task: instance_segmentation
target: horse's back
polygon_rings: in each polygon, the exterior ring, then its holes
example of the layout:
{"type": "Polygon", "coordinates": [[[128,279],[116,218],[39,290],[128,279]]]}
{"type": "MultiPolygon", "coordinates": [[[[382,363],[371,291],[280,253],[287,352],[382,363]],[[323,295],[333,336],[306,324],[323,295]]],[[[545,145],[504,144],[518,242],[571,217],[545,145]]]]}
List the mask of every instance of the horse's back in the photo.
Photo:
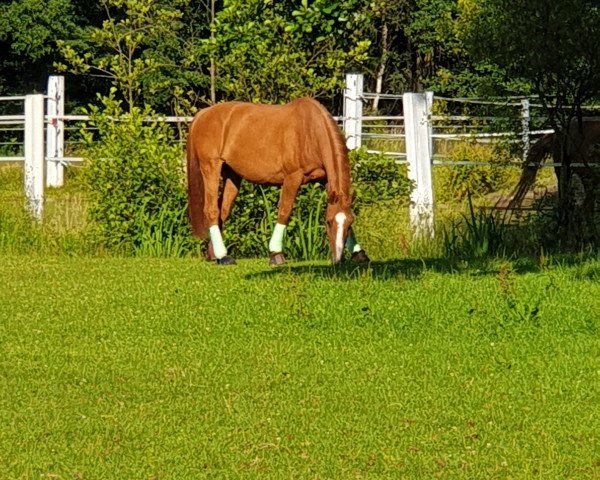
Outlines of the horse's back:
{"type": "Polygon", "coordinates": [[[202,110],[196,114],[192,123],[192,128],[206,128],[210,125],[215,125],[221,128],[236,126],[240,128],[249,128],[256,124],[262,127],[267,127],[269,131],[279,128],[291,128],[296,127],[294,120],[308,115],[313,117],[322,116],[324,108],[317,101],[309,97],[304,97],[282,105],[259,104],[237,101],[230,101],[214,105],[202,110]]]}
{"type": "Polygon", "coordinates": [[[235,101],[218,104],[203,110],[196,115],[190,129],[189,141],[199,157],[203,159],[218,159],[228,165],[242,177],[256,183],[279,184],[290,171],[301,169],[311,172],[318,168],[319,156],[314,153],[322,147],[322,137],[327,134],[322,124],[327,121],[328,112],[315,100],[310,98],[302,98],[283,105],[273,105],[255,104],[235,101]]]}

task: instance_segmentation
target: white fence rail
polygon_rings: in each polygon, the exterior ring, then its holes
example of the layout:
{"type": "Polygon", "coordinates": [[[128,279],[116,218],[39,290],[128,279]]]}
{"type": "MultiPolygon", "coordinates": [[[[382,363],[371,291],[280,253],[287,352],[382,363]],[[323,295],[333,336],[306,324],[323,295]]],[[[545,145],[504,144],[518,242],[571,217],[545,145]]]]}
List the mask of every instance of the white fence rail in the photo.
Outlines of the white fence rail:
{"type": "MultiPolygon", "coordinates": [[[[363,76],[359,74],[347,74],[343,115],[340,120],[347,139],[347,147],[354,149],[376,140],[382,143],[394,141],[394,149],[383,147],[367,150],[392,156],[399,162],[408,164],[408,176],[416,184],[411,195],[410,216],[416,234],[432,236],[434,232],[434,205],[432,171],[432,164],[462,164],[438,157],[434,151],[434,140],[476,139],[480,141],[490,141],[501,138],[522,142],[524,158],[528,152],[530,135],[545,133],[552,130],[534,131],[530,129],[530,103],[524,99],[504,104],[521,108],[521,132],[483,132],[471,131],[464,124],[459,132],[456,125],[474,119],[467,115],[432,115],[433,102],[438,99],[447,102],[467,102],[469,99],[458,99],[434,98],[433,93],[405,93],[401,95],[379,94],[379,100],[395,101],[402,104],[403,115],[364,116],[364,103],[376,95],[363,92],[363,76]],[[448,130],[441,122],[454,122],[448,130]]],[[[65,147],[65,133],[69,122],[89,120],[87,116],[77,115],[64,115],[65,86],[63,77],[53,76],[48,79],[47,95],[40,94],[15,97],[0,97],[0,101],[7,100],[24,102],[24,114],[0,116],[0,128],[7,126],[24,128],[24,156],[3,156],[0,160],[24,161],[24,183],[28,206],[34,217],[41,220],[43,215],[44,187],[60,187],[64,182],[64,166],[78,162],[83,158],[66,156],[65,147]]],[[[166,122],[189,122],[192,117],[165,117],[166,122]]],[[[477,117],[480,122],[493,121],[494,117],[477,117]]],[[[483,105],[493,102],[475,101],[483,105]]]]}

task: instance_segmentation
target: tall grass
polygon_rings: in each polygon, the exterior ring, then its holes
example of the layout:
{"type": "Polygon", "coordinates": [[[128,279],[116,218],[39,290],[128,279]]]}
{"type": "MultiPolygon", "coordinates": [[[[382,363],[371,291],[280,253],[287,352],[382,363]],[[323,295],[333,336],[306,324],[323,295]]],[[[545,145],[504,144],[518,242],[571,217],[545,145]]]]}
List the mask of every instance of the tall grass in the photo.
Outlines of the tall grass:
{"type": "Polygon", "coordinates": [[[446,258],[479,259],[504,254],[507,243],[508,231],[504,213],[481,210],[475,211],[470,195],[468,201],[468,215],[463,214],[460,220],[452,223],[450,228],[444,227],[442,231],[443,239],[443,253],[446,258]]]}
{"type": "Polygon", "coordinates": [[[0,209],[0,253],[6,254],[29,253],[39,251],[42,244],[43,235],[41,227],[28,214],[22,206],[20,207],[4,207],[0,209]]]}
{"type": "Polygon", "coordinates": [[[138,256],[161,257],[184,257],[198,252],[201,244],[195,241],[189,231],[182,232],[181,223],[185,221],[187,213],[187,205],[174,215],[170,206],[161,206],[157,213],[150,214],[147,209],[141,208],[137,210],[135,222],[138,226],[134,229],[139,233],[133,243],[133,255],[138,256]]]}
{"type": "MultiPolygon", "coordinates": [[[[373,260],[397,258],[445,258],[457,260],[480,259],[492,257],[538,256],[542,250],[549,254],[560,252],[560,242],[552,232],[553,216],[534,214],[519,218],[509,218],[490,210],[480,209],[473,198],[469,197],[465,203],[438,204],[435,211],[437,236],[433,239],[413,239],[407,206],[403,200],[372,201],[362,205],[356,217],[354,228],[360,243],[373,260]]],[[[77,170],[69,169],[65,187],[46,190],[45,216],[41,225],[33,222],[24,208],[22,165],[3,165],[0,169],[0,253],[31,253],[61,255],[123,255],[168,257],[173,256],[200,256],[203,244],[192,239],[187,230],[177,227],[186,222],[184,205],[177,211],[163,211],[159,208],[150,215],[144,209],[138,210],[132,219],[137,235],[132,249],[108,250],[99,245],[88,225],[88,202],[77,170]]],[[[267,257],[268,244],[276,218],[279,189],[260,188],[241,192],[246,201],[236,204],[232,217],[225,226],[225,237],[231,250],[241,257],[267,257]]],[[[329,247],[324,227],[325,194],[321,186],[313,185],[299,199],[285,239],[284,250],[289,260],[315,260],[328,258],[329,247]]]]}

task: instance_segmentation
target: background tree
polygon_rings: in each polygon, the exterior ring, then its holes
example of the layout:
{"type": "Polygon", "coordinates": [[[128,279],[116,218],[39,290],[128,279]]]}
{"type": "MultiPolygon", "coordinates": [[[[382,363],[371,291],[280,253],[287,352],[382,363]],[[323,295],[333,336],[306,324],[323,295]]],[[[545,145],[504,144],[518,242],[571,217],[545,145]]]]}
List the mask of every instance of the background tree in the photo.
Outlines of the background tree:
{"type": "MultiPolygon", "coordinates": [[[[99,10],[94,2],[90,3],[85,0],[13,0],[0,4],[0,49],[3,53],[0,57],[0,95],[19,94],[45,90],[48,76],[57,72],[52,63],[62,58],[56,47],[56,39],[69,39],[73,32],[87,25],[96,24],[100,21],[99,10]]],[[[76,82],[69,82],[69,93],[72,100],[92,97],[100,86],[96,83],[87,79],[80,79],[76,82]]]]}
{"type": "MultiPolygon", "coordinates": [[[[505,79],[497,73],[497,67],[491,67],[489,62],[475,62],[467,55],[460,32],[459,11],[459,2],[454,0],[377,0],[370,3],[372,7],[372,24],[367,36],[372,40],[369,55],[370,61],[365,64],[367,80],[373,82],[369,88],[376,93],[432,90],[444,96],[481,96],[486,94],[501,95],[512,91],[510,85],[506,85],[505,79]]],[[[376,111],[379,106],[379,100],[376,96],[371,107],[376,111]]]]}
{"type": "Polygon", "coordinates": [[[597,35],[600,30],[600,7],[596,0],[557,0],[550,2],[543,0],[463,0],[462,5],[463,38],[470,54],[476,59],[489,62],[505,73],[509,78],[523,79],[530,84],[533,92],[539,96],[550,125],[557,133],[561,148],[561,163],[559,223],[564,235],[572,241],[577,239],[580,223],[573,214],[573,199],[570,191],[571,169],[571,158],[566,154],[570,128],[581,128],[582,109],[585,103],[600,96],[600,44],[597,40],[597,35]]]}
{"type": "Polygon", "coordinates": [[[366,61],[370,40],[363,36],[369,24],[369,13],[360,0],[349,0],[333,3],[322,0],[296,2],[289,0],[282,1],[266,0],[226,0],[222,9],[216,15],[214,41],[205,41],[199,54],[216,58],[217,86],[221,98],[278,103],[303,95],[330,96],[341,87],[345,71],[358,67],[366,61]]]}
{"type": "Polygon", "coordinates": [[[190,37],[190,32],[184,29],[182,9],[189,6],[189,0],[178,0],[174,2],[165,2],[158,0],[101,0],[105,18],[100,28],[92,26],[79,29],[74,39],[56,41],[66,62],[59,64],[60,69],[107,79],[120,91],[130,110],[136,105],[148,104],[154,107],[168,105],[176,90],[183,91],[202,83],[202,74],[193,71],[197,59],[191,57],[186,44],[190,37]]]}

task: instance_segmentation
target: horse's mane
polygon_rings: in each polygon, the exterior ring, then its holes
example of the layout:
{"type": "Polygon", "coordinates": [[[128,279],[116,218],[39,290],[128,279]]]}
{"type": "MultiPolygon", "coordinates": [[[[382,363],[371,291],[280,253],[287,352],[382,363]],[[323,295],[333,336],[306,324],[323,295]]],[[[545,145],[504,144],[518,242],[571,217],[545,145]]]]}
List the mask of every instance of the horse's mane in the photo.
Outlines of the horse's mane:
{"type": "Polygon", "coordinates": [[[526,194],[533,184],[543,161],[547,156],[552,154],[554,149],[555,133],[549,133],[541,137],[531,148],[525,162],[521,176],[516,186],[511,195],[511,199],[507,207],[509,209],[519,208],[526,194]]]}
{"type": "Polygon", "coordinates": [[[348,156],[348,151],[343,134],[333,118],[326,108],[315,99],[311,103],[315,104],[321,113],[325,129],[330,144],[331,156],[324,155],[324,165],[327,175],[328,203],[338,203],[342,209],[351,209],[352,199],[350,189],[350,166],[348,156]]]}

